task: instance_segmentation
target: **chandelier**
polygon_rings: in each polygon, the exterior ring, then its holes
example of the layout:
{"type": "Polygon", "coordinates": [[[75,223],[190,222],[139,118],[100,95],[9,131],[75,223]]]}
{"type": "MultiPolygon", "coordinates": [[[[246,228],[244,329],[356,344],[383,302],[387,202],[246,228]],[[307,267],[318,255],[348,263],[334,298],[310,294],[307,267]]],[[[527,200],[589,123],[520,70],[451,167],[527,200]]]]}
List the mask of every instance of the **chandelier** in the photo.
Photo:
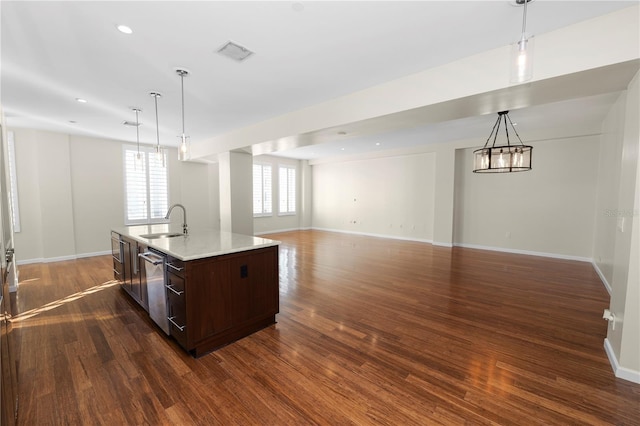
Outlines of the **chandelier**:
{"type": "Polygon", "coordinates": [[[474,151],[474,173],[504,173],[526,171],[531,170],[532,151],[533,147],[529,145],[524,145],[508,115],[509,111],[501,111],[485,144],[483,148],[474,151]],[[503,121],[506,138],[506,145],[496,145],[497,140],[501,125],[503,121]],[[510,143],[508,125],[510,125],[520,144],[513,145],[510,143]],[[490,147],[489,144],[493,137],[493,141],[490,147]]]}

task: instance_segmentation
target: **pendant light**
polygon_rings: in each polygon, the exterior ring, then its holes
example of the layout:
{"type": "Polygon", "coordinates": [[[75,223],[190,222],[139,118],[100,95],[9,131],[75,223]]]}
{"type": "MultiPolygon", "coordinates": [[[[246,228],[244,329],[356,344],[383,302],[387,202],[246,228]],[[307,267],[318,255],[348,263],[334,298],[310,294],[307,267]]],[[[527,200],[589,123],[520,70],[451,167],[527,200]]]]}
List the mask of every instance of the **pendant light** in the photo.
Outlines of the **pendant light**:
{"type": "Polygon", "coordinates": [[[188,160],[190,156],[190,152],[188,140],[189,137],[185,134],[185,125],[184,102],[184,77],[189,75],[189,72],[183,69],[177,69],[176,72],[180,77],[181,81],[181,94],[182,116],[182,129],[181,140],[178,152],[178,158],[180,161],[184,161],[188,160]]]}
{"type": "Polygon", "coordinates": [[[533,50],[534,40],[533,36],[527,38],[526,31],[527,4],[533,0],[516,0],[516,4],[523,5],[523,12],[522,33],[519,41],[512,45],[511,58],[511,72],[510,81],[513,83],[520,83],[531,80],[533,75],[533,50]]]}
{"type": "Polygon", "coordinates": [[[160,145],[159,134],[158,107],[157,102],[158,98],[162,96],[159,92],[150,92],[150,96],[154,97],[155,109],[156,125],[156,129],[157,143],[155,153],[157,159],[162,162],[162,167],[165,167],[165,158],[163,149],[160,145]]]}
{"type": "Polygon", "coordinates": [[[483,148],[474,151],[474,173],[498,173],[526,171],[531,170],[532,151],[533,147],[528,145],[524,145],[508,115],[508,111],[498,112],[498,117],[488,138],[483,148]],[[504,127],[507,143],[507,145],[500,145],[496,146],[496,142],[502,121],[504,123],[504,127]],[[508,125],[510,124],[521,145],[510,145],[508,125]],[[489,147],[489,142],[493,136],[493,143],[489,147]]]}
{"type": "Polygon", "coordinates": [[[134,159],[134,170],[141,169],[143,164],[143,159],[142,155],[140,151],[139,128],[140,125],[139,120],[139,114],[142,110],[138,108],[131,108],[135,112],[136,118],[136,122],[135,124],[136,130],[137,152],[134,159]]]}

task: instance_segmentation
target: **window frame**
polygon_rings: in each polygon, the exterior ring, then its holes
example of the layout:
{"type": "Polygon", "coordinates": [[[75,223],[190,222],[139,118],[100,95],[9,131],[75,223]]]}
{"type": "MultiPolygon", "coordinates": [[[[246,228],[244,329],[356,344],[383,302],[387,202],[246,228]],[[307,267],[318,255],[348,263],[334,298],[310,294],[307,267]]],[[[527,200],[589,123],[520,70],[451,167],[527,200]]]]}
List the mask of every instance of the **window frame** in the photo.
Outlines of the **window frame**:
{"type": "Polygon", "coordinates": [[[267,163],[253,163],[252,168],[252,210],[254,218],[263,217],[273,217],[273,168],[274,170],[273,164],[267,163]],[[255,203],[256,199],[255,194],[255,167],[260,167],[262,171],[261,188],[262,211],[258,213],[255,212],[255,203]],[[269,168],[270,178],[270,184],[268,187],[270,201],[269,205],[270,207],[269,212],[265,211],[265,207],[268,205],[265,201],[266,197],[265,192],[267,188],[265,184],[264,173],[264,168],[269,168]]]}
{"type": "Polygon", "coordinates": [[[7,148],[9,179],[9,187],[10,195],[9,199],[10,203],[13,232],[17,233],[21,232],[21,225],[19,209],[19,200],[16,164],[15,151],[15,136],[13,131],[7,131],[7,148]]]}
{"type": "Polygon", "coordinates": [[[278,216],[293,216],[297,214],[297,186],[298,188],[297,179],[297,166],[286,164],[278,164],[278,216]],[[287,178],[284,183],[286,185],[286,189],[284,192],[286,199],[287,207],[285,211],[282,211],[281,204],[283,193],[283,183],[281,178],[283,169],[286,170],[287,178]],[[293,178],[293,210],[290,210],[290,194],[291,192],[289,187],[290,179],[289,173],[292,171],[294,175],[293,178]]]}
{"type": "MultiPolygon", "coordinates": [[[[122,159],[123,163],[123,184],[124,224],[128,226],[133,225],[144,225],[169,223],[169,221],[163,217],[165,216],[153,218],[152,215],[150,168],[149,166],[150,156],[156,154],[155,148],[148,146],[139,146],[140,153],[143,154],[144,163],[146,200],[145,198],[146,210],[146,218],[142,219],[129,219],[129,189],[127,183],[128,172],[127,163],[127,152],[137,153],[139,148],[135,145],[123,145],[123,154],[122,159]]],[[[166,211],[171,204],[170,197],[170,178],[167,155],[166,151],[163,151],[166,186],[166,211]]]]}

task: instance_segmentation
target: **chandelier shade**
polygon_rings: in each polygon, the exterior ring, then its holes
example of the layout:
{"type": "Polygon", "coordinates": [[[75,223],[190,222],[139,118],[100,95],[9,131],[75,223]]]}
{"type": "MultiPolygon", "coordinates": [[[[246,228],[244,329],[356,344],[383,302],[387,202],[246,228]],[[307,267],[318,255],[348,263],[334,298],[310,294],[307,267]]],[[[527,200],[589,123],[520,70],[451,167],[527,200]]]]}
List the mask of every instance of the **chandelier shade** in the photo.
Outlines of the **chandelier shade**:
{"type": "Polygon", "coordinates": [[[473,173],[505,173],[527,171],[532,169],[532,153],[533,147],[529,145],[524,145],[508,115],[508,111],[503,111],[498,113],[498,118],[483,148],[478,149],[473,152],[473,173]],[[499,131],[503,122],[507,145],[496,145],[499,131]],[[508,124],[511,125],[513,132],[518,138],[519,144],[512,145],[509,138],[508,124]],[[489,144],[493,137],[493,144],[489,144]]]}
{"type": "Polygon", "coordinates": [[[521,83],[531,80],[533,76],[533,61],[534,37],[526,34],[527,5],[531,0],[516,0],[515,5],[523,5],[523,11],[522,32],[519,41],[512,45],[511,60],[510,83],[521,83]]]}

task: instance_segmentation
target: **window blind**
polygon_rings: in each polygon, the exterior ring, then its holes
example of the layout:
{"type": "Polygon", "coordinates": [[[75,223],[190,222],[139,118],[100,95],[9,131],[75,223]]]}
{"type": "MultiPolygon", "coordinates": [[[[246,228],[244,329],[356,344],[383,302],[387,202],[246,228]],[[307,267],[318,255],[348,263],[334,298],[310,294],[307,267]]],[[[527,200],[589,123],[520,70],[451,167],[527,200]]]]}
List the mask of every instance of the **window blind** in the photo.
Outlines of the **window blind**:
{"type": "Polygon", "coordinates": [[[296,212],[296,171],[295,167],[284,166],[280,166],[279,171],[279,213],[283,214],[291,214],[296,212]]]}
{"type": "Polygon", "coordinates": [[[271,165],[263,164],[253,164],[253,212],[254,216],[267,216],[272,214],[272,169],[271,165]]]}
{"type": "Polygon", "coordinates": [[[125,185],[125,224],[139,224],[163,222],[169,205],[168,182],[168,175],[167,168],[162,165],[166,163],[166,158],[159,157],[148,149],[140,149],[142,161],[136,163],[135,159],[138,152],[136,147],[126,147],[124,151],[125,185]]]}

